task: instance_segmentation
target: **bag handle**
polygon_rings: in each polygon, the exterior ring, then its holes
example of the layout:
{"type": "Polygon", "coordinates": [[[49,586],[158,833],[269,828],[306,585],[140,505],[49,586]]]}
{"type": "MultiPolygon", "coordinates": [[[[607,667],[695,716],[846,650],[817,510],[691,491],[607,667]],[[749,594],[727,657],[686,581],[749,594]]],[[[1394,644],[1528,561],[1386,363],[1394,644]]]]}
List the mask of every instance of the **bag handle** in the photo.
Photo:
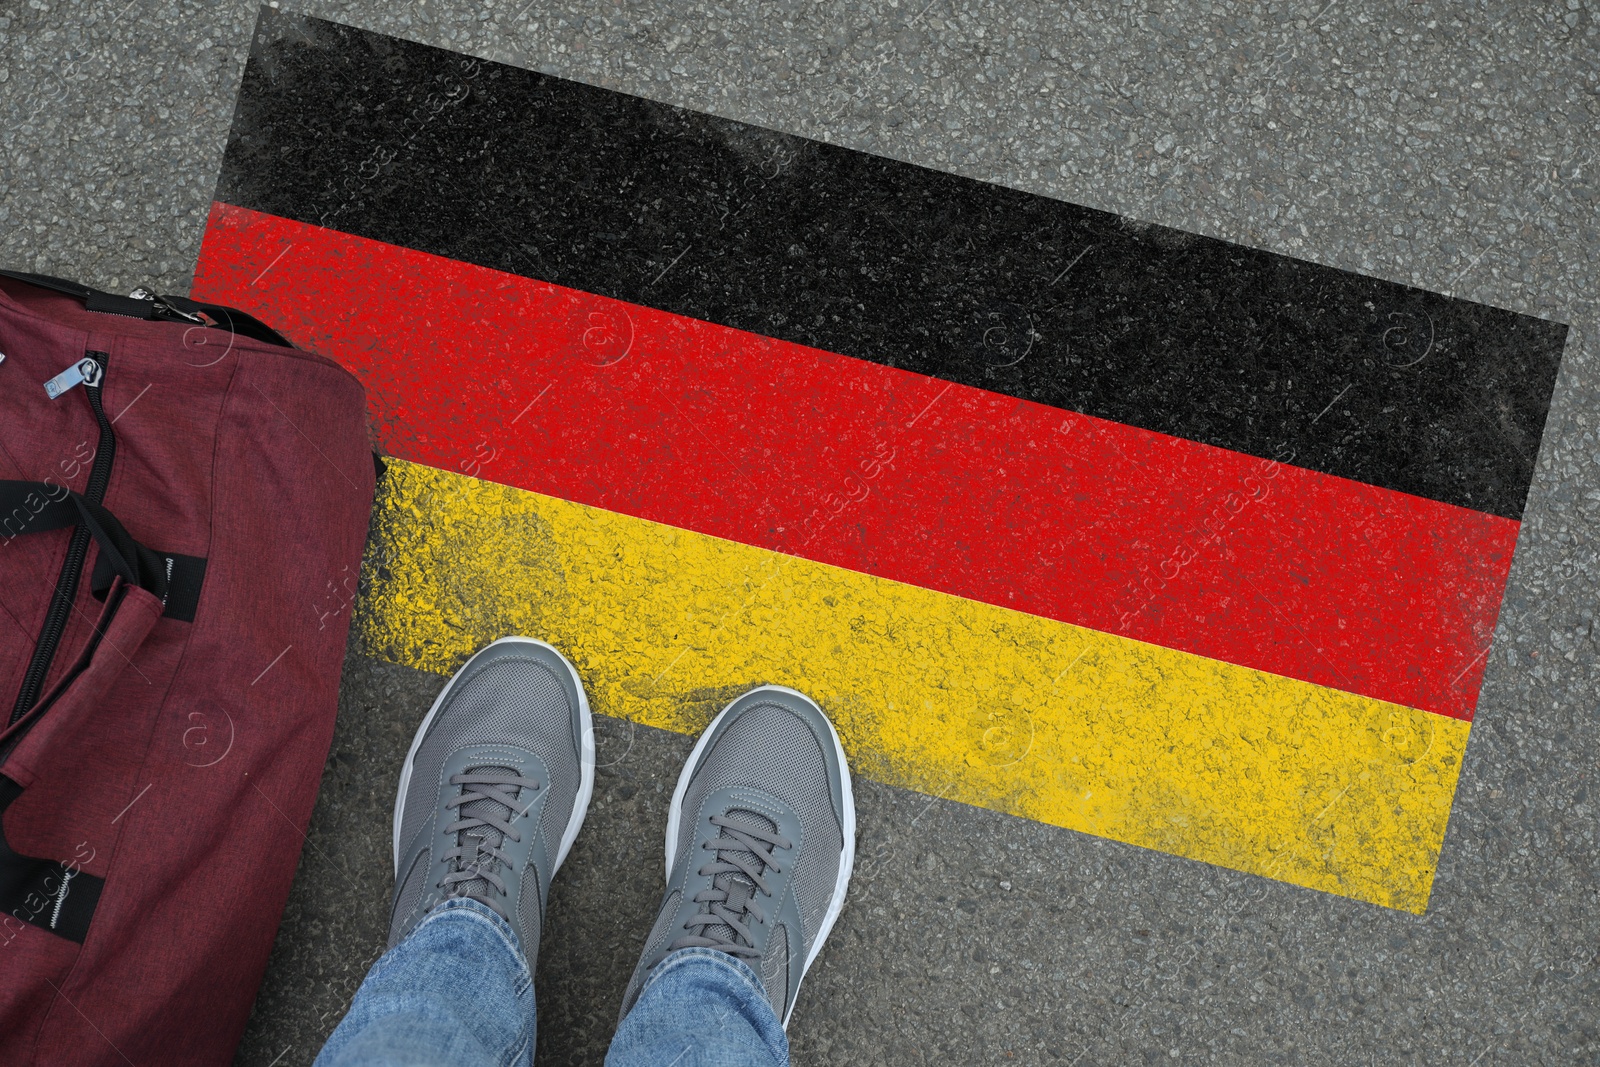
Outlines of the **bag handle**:
{"type": "Polygon", "coordinates": [[[84,525],[101,549],[90,584],[93,591],[102,597],[117,576],[152,593],[165,604],[169,593],[169,573],[167,557],[138,543],[110,510],[63,486],[40,482],[0,480],[0,538],[6,540],[27,534],[84,525]]]}
{"type": "Polygon", "coordinates": [[[0,276],[70,295],[83,301],[87,310],[148,320],[184,322],[201,326],[220,325],[239,335],[269,344],[291,348],[295,347],[278,332],[243,311],[175,296],[156,296],[140,288],[135,296],[121,297],[66,280],[44,275],[0,269],[0,276]]]}

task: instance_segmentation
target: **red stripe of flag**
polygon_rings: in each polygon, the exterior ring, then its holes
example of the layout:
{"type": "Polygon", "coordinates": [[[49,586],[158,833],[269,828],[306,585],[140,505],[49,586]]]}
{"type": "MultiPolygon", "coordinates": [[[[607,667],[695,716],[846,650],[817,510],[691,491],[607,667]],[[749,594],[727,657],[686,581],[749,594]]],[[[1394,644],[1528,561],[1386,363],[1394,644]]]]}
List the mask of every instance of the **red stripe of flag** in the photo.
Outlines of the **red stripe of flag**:
{"type": "Polygon", "coordinates": [[[383,446],[396,456],[607,509],[1455,717],[1471,717],[1517,534],[1518,522],[1326,475],[1245,455],[221,204],[214,207],[195,281],[197,295],[254,312],[303,344],[345,362],[365,382],[383,446]]]}

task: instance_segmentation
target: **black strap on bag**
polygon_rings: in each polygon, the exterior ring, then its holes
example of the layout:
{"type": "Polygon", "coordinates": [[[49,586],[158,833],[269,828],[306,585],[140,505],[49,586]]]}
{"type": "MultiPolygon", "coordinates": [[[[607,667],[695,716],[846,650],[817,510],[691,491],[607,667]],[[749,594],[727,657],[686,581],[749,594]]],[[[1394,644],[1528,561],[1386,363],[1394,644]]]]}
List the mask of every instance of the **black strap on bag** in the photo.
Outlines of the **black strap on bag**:
{"type": "MultiPolygon", "coordinates": [[[[86,842],[79,846],[79,853],[66,860],[39,858],[16,852],[7,841],[0,825],[0,910],[0,952],[21,931],[19,920],[80,944],[84,942],[105,882],[102,878],[85,873],[81,867],[94,859],[94,850],[86,842]]],[[[0,814],[22,793],[22,788],[9,778],[0,776],[0,814]]]]}
{"type": "MultiPolygon", "coordinates": [[[[90,588],[104,599],[117,576],[170,603],[172,560],[139,544],[112,512],[63,486],[42,482],[0,480],[0,549],[14,537],[83,525],[100,548],[90,588]]],[[[77,943],[83,944],[103,889],[103,879],[85,872],[82,867],[95,857],[86,841],[70,859],[37,857],[18,852],[9,843],[0,824],[0,950],[20,933],[22,922],[77,943]]],[[[0,776],[0,815],[21,793],[23,788],[9,777],[0,776]]],[[[11,736],[4,747],[9,750],[19,738],[11,736]]],[[[97,630],[90,647],[103,635],[97,630]]]]}
{"type": "Polygon", "coordinates": [[[83,301],[87,310],[147,320],[169,321],[224,328],[237,335],[270,344],[292,348],[292,344],[273,329],[247,313],[227,307],[199,302],[184,297],[147,295],[123,297],[90,288],[75,282],[44,275],[0,269],[0,276],[70,295],[83,301]]]}
{"type": "Polygon", "coordinates": [[[84,525],[100,548],[91,582],[91,591],[103,600],[116,576],[147,590],[162,600],[165,616],[192,622],[207,562],[202,558],[155,551],[136,541],[112,512],[63,486],[50,483],[0,480],[0,545],[14,537],[84,525]]]}

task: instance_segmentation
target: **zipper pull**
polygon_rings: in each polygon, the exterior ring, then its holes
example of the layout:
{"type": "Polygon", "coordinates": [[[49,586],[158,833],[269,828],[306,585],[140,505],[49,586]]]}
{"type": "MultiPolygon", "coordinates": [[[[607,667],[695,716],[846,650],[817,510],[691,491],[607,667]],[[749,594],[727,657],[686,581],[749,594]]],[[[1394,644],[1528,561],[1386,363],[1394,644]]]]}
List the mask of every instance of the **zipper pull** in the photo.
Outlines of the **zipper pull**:
{"type": "Polygon", "coordinates": [[[100,362],[91,356],[86,356],[43,384],[48,398],[54,399],[80,384],[90,387],[99,387],[103,374],[103,368],[100,362]]]}
{"type": "Polygon", "coordinates": [[[129,298],[150,301],[152,305],[152,317],[157,319],[182,321],[203,326],[209,325],[206,319],[196,314],[182,311],[171,305],[166,300],[147,288],[141,286],[129,293],[129,298]]]}

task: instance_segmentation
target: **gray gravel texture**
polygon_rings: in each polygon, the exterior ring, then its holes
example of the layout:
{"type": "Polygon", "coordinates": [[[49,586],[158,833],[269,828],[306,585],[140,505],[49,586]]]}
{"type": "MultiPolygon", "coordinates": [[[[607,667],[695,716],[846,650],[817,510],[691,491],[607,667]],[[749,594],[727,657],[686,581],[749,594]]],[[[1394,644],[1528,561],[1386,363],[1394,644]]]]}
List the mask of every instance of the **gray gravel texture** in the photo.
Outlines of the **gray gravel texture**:
{"type": "MultiPolygon", "coordinates": [[[[295,4],[296,10],[1573,324],[1431,907],[1419,919],[864,782],[860,872],[839,928],[811,977],[791,1027],[797,1064],[1053,1063],[1600,1064],[1600,902],[1597,898],[1596,524],[1600,519],[1600,302],[1600,5],[1593,0],[1478,3],[1089,4],[1070,9],[1042,2],[608,2],[597,5],[368,1],[295,4]]],[[[116,288],[187,289],[256,12],[240,2],[0,1],[0,262],[116,288]]],[[[399,754],[441,680],[353,656],[347,668],[339,733],[272,967],[238,1062],[307,1064],[382,943],[388,900],[387,813],[399,754]]],[[[663,794],[690,739],[612,724],[619,760],[603,778],[591,823],[555,888],[541,971],[541,1064],[598,1063],[657,893],[663,794]]]]}

